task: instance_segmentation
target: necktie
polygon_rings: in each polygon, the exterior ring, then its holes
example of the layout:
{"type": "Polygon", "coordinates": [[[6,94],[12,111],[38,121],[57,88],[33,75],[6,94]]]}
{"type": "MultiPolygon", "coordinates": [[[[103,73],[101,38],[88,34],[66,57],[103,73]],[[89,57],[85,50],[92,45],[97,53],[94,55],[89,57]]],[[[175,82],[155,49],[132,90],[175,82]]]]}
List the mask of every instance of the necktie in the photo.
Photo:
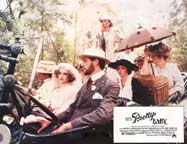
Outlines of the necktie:
{"type": "Polygon", "coordinates": [[[93,82],[91,78],[89,78],[87,82],[87,89],[89,89],[92,84],[92,82],[93,82]]]}
{"type": "Polygon", "coordinates": [[[101,35],[100,46],[105,53],[106,48],[105,37],[104,39],[104,34],[102,33],[101,35]]]}

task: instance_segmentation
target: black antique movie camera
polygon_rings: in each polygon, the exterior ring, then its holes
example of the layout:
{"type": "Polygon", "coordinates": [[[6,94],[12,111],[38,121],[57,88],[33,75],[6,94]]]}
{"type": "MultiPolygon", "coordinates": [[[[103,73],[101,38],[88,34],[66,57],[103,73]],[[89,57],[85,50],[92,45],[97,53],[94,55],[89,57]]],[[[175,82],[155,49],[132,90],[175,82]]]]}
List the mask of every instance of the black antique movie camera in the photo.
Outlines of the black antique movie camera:
{"type": "MultiPolygon", "coordinates": [[[[50,128],[46,130],[46,133],[38,134],[35,129],[38,125],[25,125],[27,124],[20,125],[20,121],[21,117],[25,117],[30,114],[33,106],[31,103],[38,107],[49,116],[48,119],[52,121],[52,126],[58,126],[59,122],[57,117],[46,107],[34,98],[30,92],[25,91],[22,87],[18,85],[14,76],[15,67],[19,60],[17,59],[18,55],[24,53],[21,47],[20,39],[16,38],[14,45],[8,46],[4,45],[0,45],[0,62],[3,61],[8,62],[8,67],[6,72],[0,71],[0,144],[2,143],[5,144],[4,140],[10,139],[11,138],[11,142],[5,142],[7,143],[15,144],[13,143],[26,144],[52,144],[57,143],[70,144],[74,143],[79,144],[93,144],[97,143],[108,144],[113,144],[113,121],[112,121],[106,125],[96,126],[89,127],[89,126],[82,127],[67,131],[62,133],[54,134],[50,134],[50,128]],[[11,126],[4,121],[3,117],[10,114],[16,119],[14,120],[16,124],[11,126]],[[11,136],[10,135],[10,130],[11,132],[11,136]]],[[[174,103],[179,102],[184,98],[181,96],[177,96],[172,99],[168,99],[174,103]]]]}
{"type": "Polygon", "coordinates": [[[18,55],[24,53],[22,47],[21,49],[21,45],[20,38],[16,38],[15,41],[15,43],[13,45],[9,46],[4,45],[0,45],[0,60],[2,60],[8,62],[9,62],[9,64],[8,69],[6,74],[13,74],[15,69],[16,63],[19,63],[19,60],[17,60],[18,55]]]}
{"type": "Polygon", "coordinates": [[[18,103],[16,98],[15,95],[14,88],[16,81],[16,80],[13,74],[14,74],[16,64],[20,61],[17,58],[19,54],[23,53],[23,49],[21,47],[21,43],[19,38],[15,38],[15,43],[10,46],[4,45],[0,45],[0,61],[3,62],[7,62],[8,64],[7,70],[5,73],[0,67],[0,127],[1,125],[0,134],[1,138],[0,139],[0,143],[9,143],[11,138],[11,134],[10,129],[7,122],[3,120],[4,116],[6,115],[13,114],[12,111],[12,106],[14,106],[19,109],[18,103]]]}
{"type": "MultiPolygon", "coordinates": [[[[0,62],[4,61],[8,63],[7,71],[5,72],[1,71],[0,74],[0,125],[3,129],[0,130],[0,143],[6,144],[10,143],[11,144],[17,143],[22,144],[28,144],[32,143],[39,144],[43,143],[50,144],[60,142],[65,143],[63,144],[75,143],[79,144],[94,143],[102,138],[103,142],[107,144],[112,143],[112,133],[111,135],[112,128],[112,124],[111,124],[105,128],[101,127],[95,128],[97,127],[83,127],[58,134],[52,134],[48,133],[48,129],[42,134],[38,135],[35,131],[36,125],[25,125],[27,124],[20,125],[21,117],[25,117],[30,114],[32,109],[33,105],[38,107],[50,117],[46,117],[52,121],[52,127],[58,125],[58,120],[56,116],[47,108],[34,98],[30,92],[25,91],[22,87],[18,85],[14,76],[15,67],[18,62],[17,58],[19,54],[23,53],[21,46],[20,39],[16,38],[15,42],[12,46],[0,45],[0,62]],[[14,118],[14,122],[12,124],[8,124],[3,118],[8,115],[10,115],[14,118]],[[9,142],[5,142],[8,138],[9,142]],[[6,131],[6,134],[3,132],[6,131]],[[84,139],[84,141],[81,140],[84,139]]],[[[50,132],[50,126],[49,129],[50,132]]]]}
{"type": "Polygon", "coordinates": [[[0,120],[2,120],[3,115],[7,112],[6,108],[6,106],[8,110],[10,106],[10,104],[8,102],[8,97],[9,97],[13,87],[14,87],[16,80],[13,74],[14,74],[16,64],[20,61],[18,60],[17,59],[18,55],[22,53],[23,53],[23,48],[22,50],[21,45],[20,38],[16,38],[15,41],[15,43],[10,46],[2,45],[0,45],[0,60],[3,61],[10,63],[8,65],[7,72],[0,71],[0,120]]]}

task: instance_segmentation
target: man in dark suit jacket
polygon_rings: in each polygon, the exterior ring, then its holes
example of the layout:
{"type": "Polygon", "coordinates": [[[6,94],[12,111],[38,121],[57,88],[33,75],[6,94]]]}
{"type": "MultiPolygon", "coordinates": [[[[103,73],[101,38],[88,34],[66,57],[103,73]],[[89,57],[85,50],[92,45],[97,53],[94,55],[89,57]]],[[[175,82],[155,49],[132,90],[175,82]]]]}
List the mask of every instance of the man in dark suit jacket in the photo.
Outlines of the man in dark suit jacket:
{"type": "MultiPolygon", "coordinates": [[[[105,53],[101,49],[97,49],[89,48],[90,49],[85,49],[84,53],[78,57],[83,61],[84,74],[91,76],[90,77],[83,85],[77,94],[75,101],[71,104],[67,110],[57,116],[63,123],[60,127],[53,131],[53,133],[57,133],[83,126],[88,126],[104,124],[112,120],[113,114],[113,110],[116,105],[117,105],[117,101],[119,92],[120,89],[118,84],[109,79],[105,74],[103,70],[106,64],[110,62],[105,57],[105,53]]],[[[39,122],[41,122],[42,126],[38,132],[42,130],[50,123],[45,120],[43,120],[39,122]]]]}

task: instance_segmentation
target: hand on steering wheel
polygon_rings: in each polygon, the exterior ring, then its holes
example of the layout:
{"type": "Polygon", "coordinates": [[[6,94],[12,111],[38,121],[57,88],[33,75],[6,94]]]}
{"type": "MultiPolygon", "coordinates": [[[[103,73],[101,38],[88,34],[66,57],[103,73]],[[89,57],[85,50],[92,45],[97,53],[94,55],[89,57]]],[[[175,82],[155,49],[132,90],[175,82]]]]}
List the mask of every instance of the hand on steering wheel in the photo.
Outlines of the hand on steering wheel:
{"type": "Polygon", "coordinates": [[[31,115],[27,116],[24,120],[24,123],[28,124],[33,123],[40,123],[41,125],[41,126],[37,131],[37,133],[39,133],[49,126],[51,123],[52,122],[42,117],[33,115],[31,115]]]}

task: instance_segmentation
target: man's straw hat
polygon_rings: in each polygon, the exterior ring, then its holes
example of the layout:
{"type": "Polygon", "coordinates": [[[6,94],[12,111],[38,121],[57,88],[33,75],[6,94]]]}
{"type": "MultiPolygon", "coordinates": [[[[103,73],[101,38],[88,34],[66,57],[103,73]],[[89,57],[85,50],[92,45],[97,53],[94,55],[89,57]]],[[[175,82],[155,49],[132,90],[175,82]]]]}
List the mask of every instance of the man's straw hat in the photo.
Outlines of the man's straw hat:
{"type": "Polygon", "coordinates": [[[56,65],[56,63],[52,61],[47,61],[41,60],[38,64],[36,72],[38,73],[51,74],[53,73],[53,69],[56,65]]]}
{"type": "Polygon", "coordinates": [[[105,53],[102,49],[94,48],[88,48],[84,50],[83,54],[81,54],[78,56],[79,58],[88,57],[92,57],[104,60],[107,65],[110,61],[105,57],[105,53]]]}

